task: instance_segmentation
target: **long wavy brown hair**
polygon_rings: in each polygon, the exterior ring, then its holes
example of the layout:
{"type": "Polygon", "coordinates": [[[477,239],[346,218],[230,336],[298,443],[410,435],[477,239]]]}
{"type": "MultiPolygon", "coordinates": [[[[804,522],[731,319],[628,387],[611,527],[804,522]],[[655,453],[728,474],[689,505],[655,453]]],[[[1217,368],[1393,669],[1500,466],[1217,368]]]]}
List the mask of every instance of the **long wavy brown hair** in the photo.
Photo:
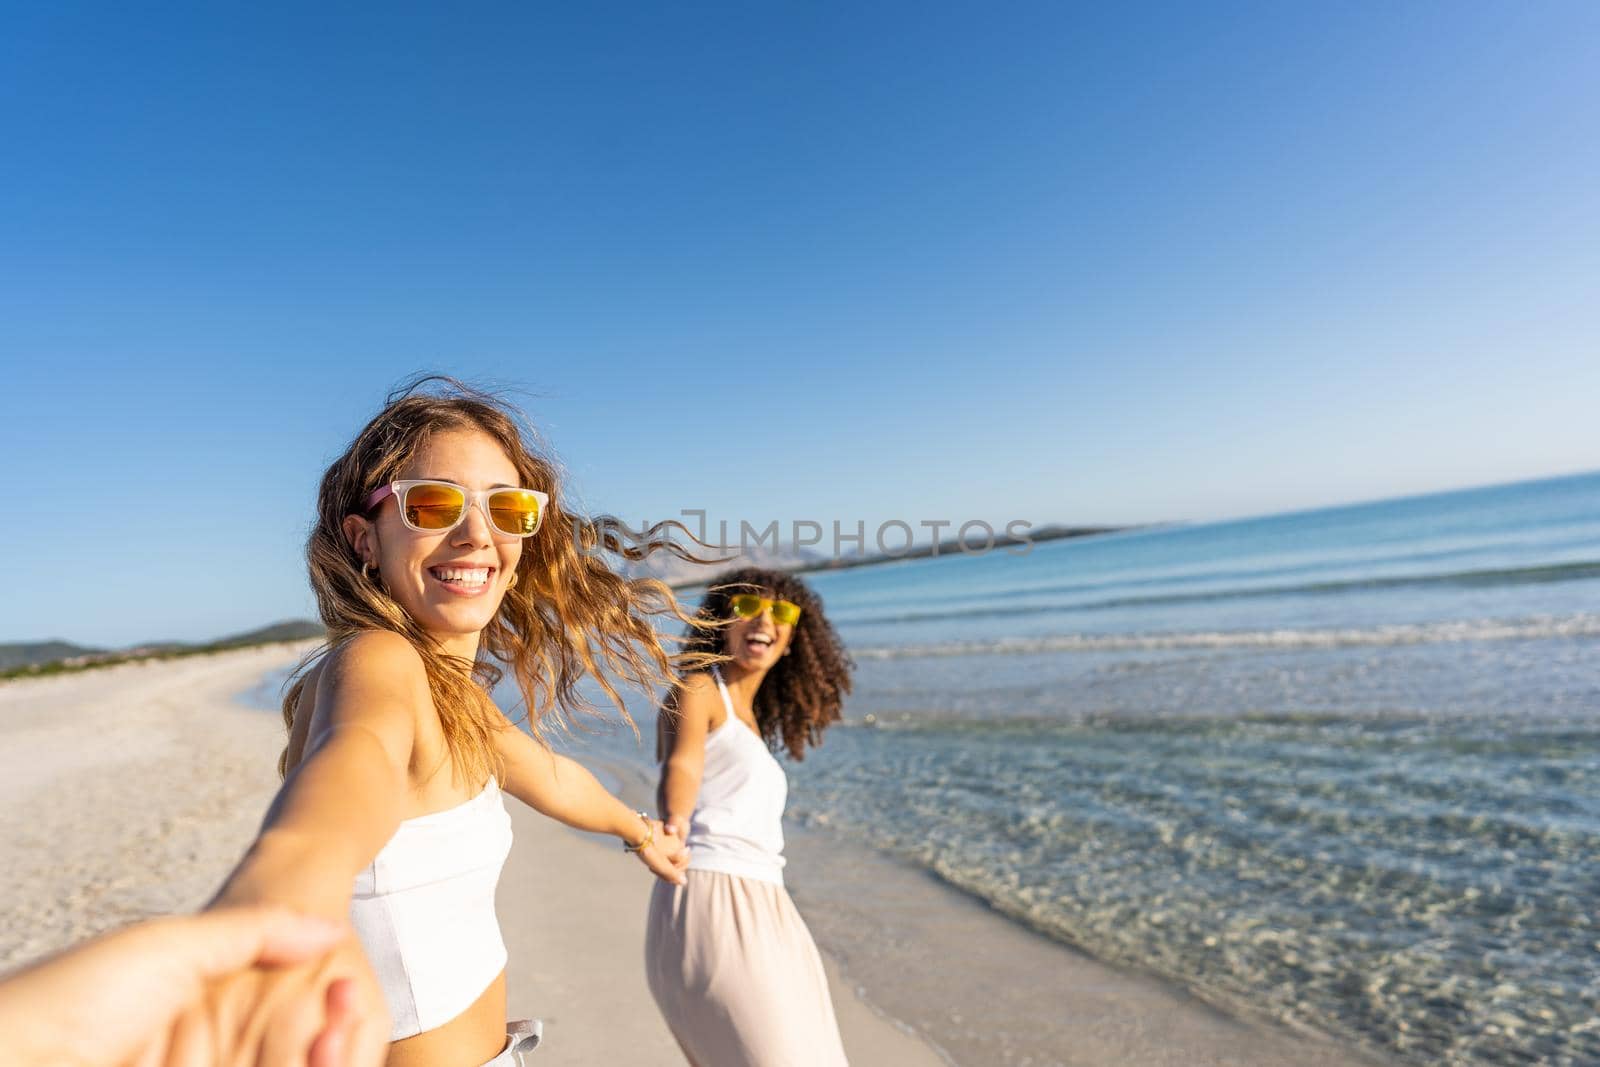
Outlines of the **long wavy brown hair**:
{"type": "MultiPolygon", "coordinates": [[[[774,751],[785,750],[796,761],[803,760],[807,744],[819,745],[825,728],[840,720],[844,696],[851,691],[854,664],[824,612],[822,599],[797,575],[768,569],[744,568],[716,576],[683,639],[683,652],[723,658],[723,633],[733,616],[731,597],[745,592],[791,601],[801,608],[801,616],[791,636],[788,655],[782,656],[763,678],[752,709],[764,740],[774,751]]],[[[679,690],[675,688],[668,694],[663,706],[669,715],[676,709],[679,690]]],[[[710,663],[689,665],[685,670],[702,670],[710,663]]]]}
{"type": "MultiPolygon", "coordinates": [[[[673,528],[706,549],[682,524],[668,521],[635,532],[612,516],[583,517],[567,510],[558,463],[533,444],[538,438],[519,411],[504,399],[444,376],[426,375],[398,388],[321,478],[316,519],[306,549],[310,579],[328,638],[300,662],[282,703],[284,722],[291,731],[310,668],[343,640],[366,630],[391,630],[407,638],[420,654],[455,772],[469,784],[501,771],[492,740],[506,720],[487,695],[509,670],[519,688],[530,732],[543,741],[548,723],[566,727],[578,716],[604,714],[576,689],[580,679],[592,675],[627,724],[637,730],[612,680],[653,695],[660,684],[676,686],[678,673],[719,659],[684,650],[669,653],[655,619],[668,614],[695,627],[666,584],[650,578],[628,578],[612,569],[605,552],[636,562],[659,550],[702,563],[672,536],[673,528]],[[479,430],[497,441],[518,471],[523,486],[542,490],[550,496],[541,528],[524,542],[514,585],[506,591],[497,615],[482,633],[476,663],[448,653],[377,582],[362,575],[362,562],[341,531],[346,516],[364,513],[364,502],[375,489],[396,479],[404,466],[434,435],[461,430],[479,430]]],[[[280,775],[287,770],[288,748],[279,759],[280,775]]]]}

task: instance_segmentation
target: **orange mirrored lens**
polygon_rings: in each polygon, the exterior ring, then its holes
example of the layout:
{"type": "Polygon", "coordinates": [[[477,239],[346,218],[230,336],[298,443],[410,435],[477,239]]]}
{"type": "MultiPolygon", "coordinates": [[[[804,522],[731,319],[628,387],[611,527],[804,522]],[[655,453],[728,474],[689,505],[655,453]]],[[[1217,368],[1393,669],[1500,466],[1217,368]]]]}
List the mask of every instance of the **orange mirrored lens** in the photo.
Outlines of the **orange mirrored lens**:
{"type": "Polygon", "coordinates": [[[541,515],[539,499],[530,492],[525,490],[507,490],[494,493],[489,498],[489,509],[494,526],[502,532],[519,536],[529,536],[538,529],[541,515]]]}
{"type": "Polygon", "coordinates": [[[460,520],[466,501],[461,491],[453,487],[436,484],[425,484],[408,488],[403,505],[407,521],[416,528],[426,530],[444,530],[453,526],[460,520]]]}

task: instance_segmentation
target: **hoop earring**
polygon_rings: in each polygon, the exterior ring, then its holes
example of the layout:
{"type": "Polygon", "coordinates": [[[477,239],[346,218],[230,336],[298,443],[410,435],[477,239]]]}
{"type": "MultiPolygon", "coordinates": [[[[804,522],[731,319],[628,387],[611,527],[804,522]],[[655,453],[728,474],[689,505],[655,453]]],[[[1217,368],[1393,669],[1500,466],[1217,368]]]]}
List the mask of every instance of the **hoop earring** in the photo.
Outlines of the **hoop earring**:
{"type": "Polygon", "coordinates": [[[369,569],[371,565],[369,561],[363,560],[361,568],[361,577],[370,584],[375,584],[372,579],[369,573],[369,569]]]}

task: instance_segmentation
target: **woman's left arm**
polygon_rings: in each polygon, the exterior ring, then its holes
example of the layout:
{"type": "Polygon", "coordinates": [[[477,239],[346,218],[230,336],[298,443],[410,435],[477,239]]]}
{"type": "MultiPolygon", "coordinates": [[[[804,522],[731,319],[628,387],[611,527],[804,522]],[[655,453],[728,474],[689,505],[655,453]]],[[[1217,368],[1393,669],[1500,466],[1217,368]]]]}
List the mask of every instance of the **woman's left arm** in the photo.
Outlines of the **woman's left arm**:
{"type": "Polygon", "coordinates": [[[577,829],[616,836],[633,849],[644,839],[650,842],[637,854],[656,875],[669,882],[682,885],[688,856],[681,839],[656,819],[644,819],[604,788],[589,771],[575,761],[553,752],[509,723],[496,737],[496,748],[504,763],[505,779],[503,790],[545,815],[577,829]]]}

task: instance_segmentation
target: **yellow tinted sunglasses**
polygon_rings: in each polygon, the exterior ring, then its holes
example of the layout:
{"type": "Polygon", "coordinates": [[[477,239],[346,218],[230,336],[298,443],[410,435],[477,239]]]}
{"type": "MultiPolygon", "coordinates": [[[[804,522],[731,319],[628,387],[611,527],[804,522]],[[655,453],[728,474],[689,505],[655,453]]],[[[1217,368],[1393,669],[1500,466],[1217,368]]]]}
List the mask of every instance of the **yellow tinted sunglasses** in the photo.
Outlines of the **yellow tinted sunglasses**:
{"type": "Polygon", "coordinates": [[[752,594],[736,594],[729,601],[735,616],[744,619],[756,618],[770,606],[774,622],[781,625],[792,625],[798,622],[801,614],[801,608],[792,602],[767,598],[752,594]]]}

